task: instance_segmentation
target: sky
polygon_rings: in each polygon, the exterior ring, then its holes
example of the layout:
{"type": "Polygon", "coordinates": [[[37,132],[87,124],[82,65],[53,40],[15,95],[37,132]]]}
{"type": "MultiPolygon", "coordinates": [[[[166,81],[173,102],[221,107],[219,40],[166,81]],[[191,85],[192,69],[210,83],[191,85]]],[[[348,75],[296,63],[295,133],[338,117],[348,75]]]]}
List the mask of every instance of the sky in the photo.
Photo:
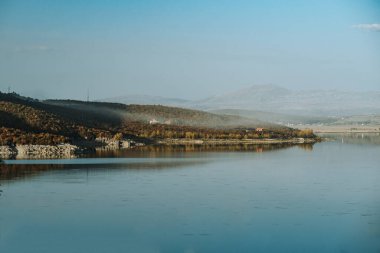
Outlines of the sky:
{"type": "Polygon", "coordinates": [[[0,0],[0,91],[11,90],[24,95],[40,98],[61,98],[86,99],[88,89],[91,99],[97,99],[140,94],[191,99],[197,99],[230,92],[254,85],[273,84],[292,89],[334,89],[359,91],[370,90],[380,90],[380,0],[269,0],[265,1],[243,0],[126,0],[122,1],[78,0],[0,0]]]}

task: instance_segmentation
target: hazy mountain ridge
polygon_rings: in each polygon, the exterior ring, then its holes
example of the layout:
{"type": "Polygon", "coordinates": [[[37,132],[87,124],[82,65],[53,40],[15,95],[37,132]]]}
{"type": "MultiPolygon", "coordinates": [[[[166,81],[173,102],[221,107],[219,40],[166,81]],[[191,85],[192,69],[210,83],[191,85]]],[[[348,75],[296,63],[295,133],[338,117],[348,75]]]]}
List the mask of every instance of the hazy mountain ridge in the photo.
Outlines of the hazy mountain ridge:
{"type": "MultiPolygon", "coordinates": [[[[150,104],[173,105],[180,107],[197,109],[210,111],[215,110],[232,109],[260,111],[274,113],[278,113],[290,115],[319,117],[361,115],[380,114],[380,91],[359,92],[335,90],[299,90],[297,91],[274,85],[257,85],[237,91],[193,101],[160,97],[156,100],[154,96],[138,96],[139,104],[150,104]]],[[[133,97],[126,96],[117,98],[100,100],[102,101],[119,102],[131,105],[134,101],[133,97]]]]}
{"type": "Polygon", "coordinates": [[[272,85],[266,85],[264,86],[255,86],[235,92],[199,101],[196,103],[196,107],[206,109],[246,109],[298,115],[311,116],[328,116],[351,115],[363,114],[380,113],[380,91],[370,92],[353,92],[334,90],[311,90],[295,91],[272,85]]]}

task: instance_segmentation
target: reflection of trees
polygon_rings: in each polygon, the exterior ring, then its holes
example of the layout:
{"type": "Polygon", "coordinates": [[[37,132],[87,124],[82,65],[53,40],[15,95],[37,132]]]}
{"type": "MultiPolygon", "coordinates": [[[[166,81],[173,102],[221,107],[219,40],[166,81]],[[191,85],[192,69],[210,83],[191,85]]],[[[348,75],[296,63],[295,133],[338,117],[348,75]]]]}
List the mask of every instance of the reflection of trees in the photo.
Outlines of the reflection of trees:
{"type": "MultiPolygon", "coordinates": [[[[18,165],[14,164],[16,165],[0,165],[0,180],[9,180],[19,178],[24,178],[25,176],[29,176],[41,171],[49,170],[49,165],[18,165]]],[[[54,168],[50,168],[51,169],[58,169],[63,167],[63,165],[54,165],[54,168]]]]}
{"type": "Polygon", "coordinates": [[[263,144],[257,145],[240,144],[232,145],[223,145],[207,144],[205,145],[167,145],[153,146],[145,147],[145,149],[154,152],[168,152],[172,153],[181,152],[223,152],[246,151],[250,151],[257,152],[270,151],[288,147],[291,145],[286,144],[270,145],[263,144]]]}
{"type": "Polygon", "coordinates": [[[134,170],[152,170],[169,169],[182,167],[206,163],[208,161],[202,160],[203,161],[187,160],[177,161],[156,161],[148,162],[120,163],[91,164],[16,164],[0,165],[0,181],[19,180],[38,175],[42,172],[64,170],[69,170],[73,169],[77,170],[94,171],[105,171],[109,172],[123,169],[134,170]]]}
{"type": "Polygon", "coordinates": [[[206,145],[156,145],[137,147],[132,149],[110,150],[105,150],[97,151],[96,154],[90,154],[86,157],[129,157],[148,158],[171,157],[179,158],[182,157],[191,157],[196,158],[190,160],[182,159],[167,161],[164,160],[160,161],[154,160],[147,162],[119,163],[91,164],[0,164],[0,182],[3,181],[21,179],[33,176],[45,171],[51,171],[77,169],[90,170],[102,170],[139,169],[167,169],[193,165],[206,162],[207,160],[195,159],[201,157],[206,157],[203,154],[214,152],[250,152],[255,153],[268,152],[296,146],[308,151],[312,151],[314,145],[310,144],[301,144],[281,143],[279,144],[247,144],[225,145],[208,144],[206,145]]]}
{"type": "Polygon", "coordinates": [[[297,146],[302,149],[306,151],[312,151],[313,149],[313,144],[309,144],[303,143],[305,144],[298,144],[297,146]]]}
{"type": "Polygon", "coordinates": [[[177,157],[179,153],[191,156],[192,153],[223,152],[268,152],[291,147],[296,145],[289,143],[280,143],[278,144],[236,144],[232,145],[230,144],[226,145],[218,144],[197,144],[189,145],[191,144],[181,145],[153,145],[138,147],[132,149],[112,150],[97,150],[96,154],[89,154],[88,157],[159,157],[172,156],[177,157]]]}

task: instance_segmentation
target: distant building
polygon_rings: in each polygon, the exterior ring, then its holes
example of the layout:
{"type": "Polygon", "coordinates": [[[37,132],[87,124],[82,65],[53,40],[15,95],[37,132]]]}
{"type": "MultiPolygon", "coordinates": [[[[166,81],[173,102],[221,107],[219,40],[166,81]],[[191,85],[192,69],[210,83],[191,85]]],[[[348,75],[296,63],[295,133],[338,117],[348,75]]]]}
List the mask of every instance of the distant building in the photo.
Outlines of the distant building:
{"type": "Polygon", "coordinates": [[[256,128],[256,132],[263,132],[264,129],[262,128],[256,128]]]}
{"type": "Polygon", "coordinates": [[[160,122],[155,119],[151,119],[149,122],[149,124],[157,124],[160,122]]]}

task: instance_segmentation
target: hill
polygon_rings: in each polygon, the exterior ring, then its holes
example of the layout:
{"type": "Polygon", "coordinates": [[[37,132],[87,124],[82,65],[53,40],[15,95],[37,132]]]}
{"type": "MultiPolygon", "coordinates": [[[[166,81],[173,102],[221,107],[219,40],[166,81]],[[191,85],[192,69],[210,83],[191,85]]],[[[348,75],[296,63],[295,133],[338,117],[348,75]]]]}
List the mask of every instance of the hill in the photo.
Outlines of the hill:
{"type": "Polygon", "coordinates": [[[268,117],[270,122],[275,122],[287,120],[291,123],[299,122],[303,123],[320,121],[318,123],[330,122],[334,117],[338,118],[344,116],[380,114],[380,91],[375,91],[359,92],[339,90],[323,90],[319,89],[311,90],[293,90],[274,85],[255,85],[247,88],[198,100],[188,100],[168,98],[156,96],[137,95],[133,96],[123,96],[100,100],[104,102],[115,102],[127,104],[141,104],[174,106],[200,110],[212,111],[230,109],[256,111],[253,116],[257,119],[266,121],[268,117]],[[272,120],[272,116],[279,119],[272,120]],[[276,115],[269,115],[273,113],[276,115]]]}
{"type": "Polygon", "coordinates": [[[94,141],[98,139],[127,138],[151,141],[162,138],[185,138],[189,139],[202,138],[220,139],[237,138],[290,138],[306,134],[299,131],[252,119],[231,115],[220,115],[202,111],[155,105],[129,105],[113,103],[76,101],[72,100],[52,100],[40,101],[30,98],[23,97],[16,94],[8,94],[0,93],[0,144],[25,144],[30,143],[37,144],[56,144],[64,142],[81,143],[94,141]],[[255,132],[255,128],[265,128],[259,133],[255,132]]]}
{"type": "Polygon", "coordinates": [[[84,113],[90,118],[80,123],[85,124],[89,122],[93,125],[99,122],[119,125],[125,123],[138,121],[145,123],[149,123],[186,126],[217,128],[233,128],[242,126],[257,127],[278,127],[278,126],[251,118],[246,118],[234,115],[229,115],[217,114],[196,110],[158,105],[128,105],[115,103],[95,102],[88,102],[68,100],[45,100],[45,104],[67,108],[71,111],[77,111],[78,113],[71,113],[63,116],[71,118],[72,120],[81,121],[82,119],[80,113],[84,113]]]}
{"type": "Polygon", "coordinates": [[[45,104],[33,99],[19,96],[16,94],[8,94],[0,93],[0,144],[5,144],[9,143],[22,144],[32,143],[37,144],[56,144],[73,140],[86,140],[97,134],[112,134],[104,128],[100,129],[95,127],[82,125],[69,117],[63,116],[76,113],[61,107],[45,104]]]}

